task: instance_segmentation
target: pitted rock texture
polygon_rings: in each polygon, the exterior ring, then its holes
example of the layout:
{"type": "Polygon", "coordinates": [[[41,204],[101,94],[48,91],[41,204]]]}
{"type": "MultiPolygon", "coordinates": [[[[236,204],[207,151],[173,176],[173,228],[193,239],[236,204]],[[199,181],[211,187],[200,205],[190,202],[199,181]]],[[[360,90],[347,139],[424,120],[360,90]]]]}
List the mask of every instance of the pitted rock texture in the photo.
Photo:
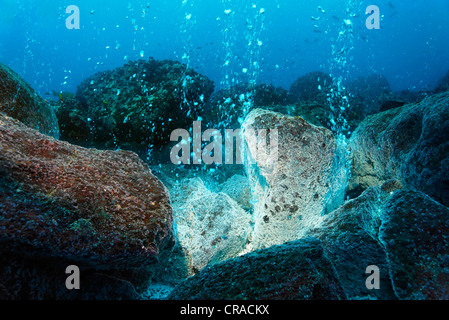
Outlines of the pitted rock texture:
{"type": "Polygon", "coordinates": [[[405,187],[426,193],[442,204],[449,205],[449,92],[432,95],[417,104],[410,104],[370,116],[363,121],[354,133],[350,144],[353,151],[351,178],[349,184],[349,191],[362,191],[370,186],[380,185],[388,179],[398,179],[405,187]]]}
{"type": "Polygon", "coordinates": [[[17,73],[7,66],[0,63],[0,112],[12,117],[22,122],[28,126],[38,130],[42,133],[50,135],[59,139],[59,134],[58,121],[54,109],[36,93],[34,89],[21,77],[17,73]]]}
{"type": "Polygon", "coordinates": [[[174,213],[174,219],[176,226],[177,237],[181,245],[190,259],[190,267],[193,273],[197,272],[209,264],[214,264],[235,257],[245,250],[252,233],[252,216],[241,208],[238,203],[223,192],[213,192],[208,190],[200,178],[186,179],[171,189],[171,195],[174,213]]]}
{"type": "Polygon", "coordinates": [[[3,191],[0,195],[0,219],[2,250],[10,250],[30,255],[56,257],[81,261],[95,268],[114,269],[151,265],[162,248],[173,240],[172,221],[172,209],[169,202],[168,192],[136,154],[126,151],[103,151],[78,147],[52,138],[27,127],[20,122],[0,113],[0,165],[3,191]]]}
{"type": "Polygon", "coordinates": [[[201,272],[182,283],[171,292],[168,299],[179,300],[272,300],[339,300],[347,298],[336,276],[333,266],[323,253],[320,241],[312,238],[307,238],[260,250],[204,268],[201,272]]]}
{"type": "Polygon", "coordinates": [[[292,117],[260,109],[255,109],[247,117],[242,125],[245,147],[245,168],[253,194],[255,227],[253,242],[254,249],[262,248],[300,238],[307,229],[319,224],[323,215],[336,208],[343,200],[343,190],[346,178],[343,168],[339,163],[337,144],[333,134],[326,128],[313,126],[300,117],[292,117]],[[276,133],[277,129],[277,149],[276,146],[276,133]],[[260,130],[265,130],[266,135],[260,130]]]}

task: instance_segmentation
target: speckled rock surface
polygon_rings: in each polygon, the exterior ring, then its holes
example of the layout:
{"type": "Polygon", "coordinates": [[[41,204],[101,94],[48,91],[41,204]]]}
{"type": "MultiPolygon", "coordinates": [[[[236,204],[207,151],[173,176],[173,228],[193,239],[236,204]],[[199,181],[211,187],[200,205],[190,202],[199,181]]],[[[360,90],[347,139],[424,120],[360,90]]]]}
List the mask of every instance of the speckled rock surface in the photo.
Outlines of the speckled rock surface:
{"type": "Polygon", "coordinates": [[[345,202],[341,207],[325,216],[319,226],[308,231],[306,235],[320,239],[325,253],[335,267],[339,279],[345,292],[349,299],[369,299],[392,300],[398,299],[393,291],[389,274],[389,266],[385,249],[379,241],[379,229],[382,223],[381,216],[381,211],[384,205],[394,191],[403,188],[397,180],[389,180],[381,187],[373,187],[369,188],[357,198],[345,202]],[[370,290],[366,288],[365,282],[368,275],[364,272],[369,265],[374,265],[379,268],[380,278],[380,290],[370,290]]]}
{"type": "Polygon", "coordinates": [[[337,164],[337,143],[330,131],[322,127],[313,126],[300,117],[292,117],[260,109],[254,109],[247,117],[242,127],[244,131],[243,135],[246,146],[245,155],[245,168],[253,194],[255,228],[254,233],[253,245],[255,249],[262,248],[300,238],[305,230],[319,224],[323,214],[328,213],[340,205],[343,200],[343,187],[346,178],[341,166],[337,164]],[[267,146],[267,152],[261,152],[263,148],[258,148],[259,143],[265,144],[266,140],[271,141],[267,146]],[[274,146],[274,130],[277,130],[278,142],[277,155],[274,146]],[[264,129],[269,133],[267,139],[258,131],[264,129]]]}
{"type": "Polygon", "coordinates": [[[353,156],[352,175],[349,185],[349,191],[357,190],[361,191],[370,186],[380,185],[386,180],[394,178],[399,180],[405,187],[421,191],[431,196],[439,202],[445,205],[449,205],[449,92],[430,96],[417,104],[410,104],[383,112],[366,118],[354,133],[351,143],[353,156]]]}
{"type": "Polygon", "coordinates": [[[335,274],[335,270],[330,262],[325,256],[319,240],[307,238],[264,249],[258,250],[245,255],[206,268],[196,275],[186,280],[173,290],[169,298],[175,300],[185,299],[189,300],[206,299],[221,300],[225,299],[234,300],[246,299],[251,300],[273,300],[277,299],[288,300],[338,300],[347,298],[335,274]]]}
{"type": "Polygon", "coordinates": [[[0,112],[4,113],[22,122],[28,126],[36,129],[45,134],[58,138],[59,134],[58,121],[55,112],[52,107],[39,96],[24,79],[6,65],[0,63],[0,112]]]}
{"type": "Polygon", "coordinates": [[[173,243],[172,212],[167,189],[152,174],[148,167],[134,153],[125,151],[102,151],[74,146],[54,139],[24,125],[11,117],[0,114],[0,170],[1,178],[0,206],[1,252],[17,257],[17,262],[24,257],[44,261],[70,262],[91,270],[115,270],[142,269],[153,265],[161,252],[173,243]]]}
{"type": "Polygon", "coordinates": [[[421,192],[402,190],[395,193],[386,203],[381,214],[382,224],[379,229],[379,240],[386,250],[392,283],[395,294],[401,299],[410,300],[449,300],[449,209],[421,192]]]}
{"type": "MultiPolygon", "coordinates": [[[[60,117],[62,132],[61,138],[78,143],[73,139],[83,135],[73,131],[86,125],[80,119],[88,119],[87,124],[89,128],[87,140],[93,146],[100,148],[114,149],[118,148],[135,151],[145,160],[150,150],[156,150],[170,144],[170,133],[177,128],[189,129],[202,111],[207,100],[214,90],[214,85],[211,80],[183,64],[172,60],[156,60],[151,58],[147,60],[141,60],[129,62],[123,66],[109,71],[100,72],[84,80],[77,88],[76,97],[79,103],[67,104],[61,104],[58,113],[60,117]],[[76,108],[77,112],[72,111],[76,108]]],[[[81,139],[79,143],[85,143],[85,139],[81,139]]],[[[169,162],[169,152],[166,156],[169,162]]]]}
{"type": "Polygon", "coordinates": [[[177,238],[189,257],[188,262],[193,273],[197,272],[209,264],[214,264],[235,257],[243,251],[249,241],[252,232],[251,215],[240,207],[238,203],[223,192],[213,192],[208,189],[200,178],[184,180],[170,190],[171,194],[177,238]]]}

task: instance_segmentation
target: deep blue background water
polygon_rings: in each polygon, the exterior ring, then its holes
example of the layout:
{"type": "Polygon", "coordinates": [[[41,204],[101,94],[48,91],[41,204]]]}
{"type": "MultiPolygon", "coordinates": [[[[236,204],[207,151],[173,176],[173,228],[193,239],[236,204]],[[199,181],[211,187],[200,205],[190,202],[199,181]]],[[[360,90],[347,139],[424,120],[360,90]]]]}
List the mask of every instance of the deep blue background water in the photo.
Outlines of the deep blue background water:
{"type": "Polygon", "coordinates": [[[237,81],[253,80],[259,83],[269,83],[286,88],[298,77],[308,72],[318,70],[340,72],[347,78],[376,72],[387,76],[394,90],[419,90],[433,88],[438,80],[449,68],[449,0],[372,0],[368,1],[338,0],[260,0],[256,1],[216,0],[132,0],[128,1],[106,0],[41,1],[23,0],[0,0],[0,62],[7,64],[20,74],[43,96],[52,90],[75,91],[78,84],[85,78],[99,71],[115,68],[137,58],[175,59],[186,63],[215,81],[217,87],[237,81]],[[365,8],[372,4],[379,6],[382,15],[381,30],[367,30],[365,26],[365,8]],[[67,6],[74,4],[81,9],[81,30],[68,30],[65,25],[67,6]],[[347,50],[348,63],[343,66],[333,62],[332,45],[347,50]],[[339,32],[346,29],[343,19],[351,19],[354,31],[338,39],[339,32]],[[325,14],[318,10],[318,5],[325,10],[325,14]],[[317,22],[311,16],[321,18],[317,22]]]}

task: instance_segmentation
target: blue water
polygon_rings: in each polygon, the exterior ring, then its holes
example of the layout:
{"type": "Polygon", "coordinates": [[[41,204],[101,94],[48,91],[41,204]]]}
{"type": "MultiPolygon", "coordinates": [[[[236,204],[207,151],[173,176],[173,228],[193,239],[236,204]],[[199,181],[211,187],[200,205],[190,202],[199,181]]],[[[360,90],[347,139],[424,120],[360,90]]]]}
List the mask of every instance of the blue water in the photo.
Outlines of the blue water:
{"type": "Polygon", "coordinates": [[[298,77],[312,71],[340,72],[347,78],[378,72],[387,77],[393,90],[422,90],[434,88],[439,78],[449,70],[449,32],[447,24],[449,17],[449,0],[376,0],[364,1],[342,0],[264,0],[252,1],[220,0],[148,0],[142,1],[86,0],[62,1],[0,0],[0,61],[8,65],[21,75],[44,97],[53,90],[74,92],[81,81],[94,73],[119,67],[127,61],[141,58],[172,59],[182,61],[213,80],[217,88],[241,81],[272,84],[286,88],[298,77]],[[368,30],[365,26],[365,8],[373,4],[379,6],[382,17],[380,30],[368,30]],[[80,8],[80,30],[68,30],[65,23],[69,15],[65,10],[71,4],[80,8]],[[347,63],[343,66],[335,62],[331,45],[347,49],[347,63]],[[353,32],[338,39],[339,32],[345,29],[343,19],[351,19],[353,32]]]}

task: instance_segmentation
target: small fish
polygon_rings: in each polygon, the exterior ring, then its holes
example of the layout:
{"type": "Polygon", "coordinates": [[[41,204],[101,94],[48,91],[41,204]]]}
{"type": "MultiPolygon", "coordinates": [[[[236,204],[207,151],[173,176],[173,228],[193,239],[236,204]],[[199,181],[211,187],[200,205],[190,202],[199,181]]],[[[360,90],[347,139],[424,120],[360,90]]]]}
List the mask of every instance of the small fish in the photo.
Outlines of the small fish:
{"type": "Polygon", "coordinates": [[[346,47],[345,47],[340,50],[341,51],[335,54],[338,56],[339,56],[343,55],[346,51],[346,47]]]}

